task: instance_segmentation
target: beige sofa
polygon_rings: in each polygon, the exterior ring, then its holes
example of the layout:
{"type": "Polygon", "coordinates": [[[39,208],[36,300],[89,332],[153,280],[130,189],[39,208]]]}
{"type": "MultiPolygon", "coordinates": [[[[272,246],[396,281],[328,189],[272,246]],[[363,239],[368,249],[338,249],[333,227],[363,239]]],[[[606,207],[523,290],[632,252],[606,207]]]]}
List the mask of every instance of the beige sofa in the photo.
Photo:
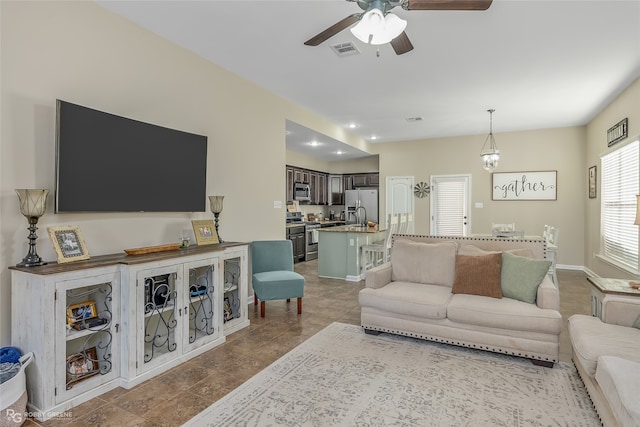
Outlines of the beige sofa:
{"type": "MultiPolygon", "coordinates": [[[[521,260],[523,255],[539,260],[545,258],[546,246],[543,240],[504,239],[436,236],[394,235],[390,262],[367,271],[365,288],[360,291],[361,323],[366,333],[391,333],[529,358],[536,364],[552,367],[559,360],[559,337],[562,326],[562,318],[559,309],[559,292],[545,271],[540,275],[542,281],[532,289],[534,304],[506,297],[501,298],[453,292],[460,278],[462,271],[459,260],[469,260],[468,256],[507,252],[514,254],[521,260]]],[[[470,273],[471,281],[479,280],[487,273],[480,271],[470,273]]],[[[531,261],[538,264],[549,264],[539,261],[531,261]]]]}
{"type": "Polygon", "coordinates": [[[569,334],[572,347],[572,359],[587,389],[591,399],[605,427],[614,426],[640,426],[640,329],[631,326],[640,318],[640,299],[608,295],[602,302],[602,318],[575,314],[568,319],[569,334]]]}

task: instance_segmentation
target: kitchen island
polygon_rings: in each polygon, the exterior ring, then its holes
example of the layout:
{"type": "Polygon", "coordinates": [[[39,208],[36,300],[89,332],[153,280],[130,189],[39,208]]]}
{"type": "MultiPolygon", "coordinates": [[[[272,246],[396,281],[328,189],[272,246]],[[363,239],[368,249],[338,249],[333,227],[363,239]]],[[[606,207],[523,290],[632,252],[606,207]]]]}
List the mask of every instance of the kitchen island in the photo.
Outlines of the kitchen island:
{"type": "Polygon", "coordinates": [[[342,279],[349,281],[358,281],[364,279],[361,274],[361,247],[375,242],[384,240],[386,235],[386,229],[381,229],[377,226],[373,227],[354,225],[346,225],[320,229],[318,236],[318,277],[342,279]]]}

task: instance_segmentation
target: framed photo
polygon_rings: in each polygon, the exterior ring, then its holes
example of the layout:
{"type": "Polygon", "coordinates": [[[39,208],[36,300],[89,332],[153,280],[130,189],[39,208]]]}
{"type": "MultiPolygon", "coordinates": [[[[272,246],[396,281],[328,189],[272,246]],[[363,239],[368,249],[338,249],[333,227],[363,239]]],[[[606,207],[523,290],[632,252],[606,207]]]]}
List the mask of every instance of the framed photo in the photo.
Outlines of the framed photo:
{"type": "Polygon", "coordinates": [[[68,356],[66,362],[66,380],[67,386],[69,389],[72,384],[99,373],[99,365],[97,355],[96,347],[92,347],[80,353],[73,354],[68,356]]]}
{"type": "Polygon", "coordinates": [[[200,245],[216,244],[219,243],[219,239],[215,229],[214,222],[213,220],[192,220],[192,224],[197,244],[200,245]]]}
{"type": "Polygon", "coordinates": [[[78,226],[64,226],[60,227],[49,227],[48,231],[57,256],[57,263],[63,263],[82,260],[86,260],[90,258],[81,232],[78,226]]]}
{"type": "Polygon", "coordinates": [[[492,200],[557,200],[557,171],[527,171],[523,172],[492,173],[492,200]]]}
{"type": "Polygon", "coordinates": [[[74,304],[67,307],[67,321],[68,325],[72,326],[77,323],[81,323],[90,319],[96,318],[98,315],[96,306],[95,301],[87,301],[80,303],[74,304]]]}
{"type": "Polygon", "coordinates": [[[593,165],[595,166],[590,167],[589,170],[588,183],[589,181],[589,198],[593,198],[592,199],[597,197],[597,166],[593,165]]]}

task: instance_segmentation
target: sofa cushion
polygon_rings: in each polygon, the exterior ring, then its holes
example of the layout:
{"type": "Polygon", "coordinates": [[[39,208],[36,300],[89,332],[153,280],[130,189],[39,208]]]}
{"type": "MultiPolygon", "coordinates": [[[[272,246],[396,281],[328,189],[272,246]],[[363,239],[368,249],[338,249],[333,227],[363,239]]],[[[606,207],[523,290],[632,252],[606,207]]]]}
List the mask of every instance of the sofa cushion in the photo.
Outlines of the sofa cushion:
{"type": "Polygon", "coordinates": [[[611,409],[621,426],[629,427],[634,426],[640,426],[640,363],[612,356],[602,356],[598,358],[595,378],[609,404],[611,409]]]}
{"type": "Polygon", "coordinates": [[[630,327],[609,324],[602,322],[599,318],[587,315],[575,314],[568,319],[568,327],[572,348],[573,357],[578,359],[588,375],[593,378],[595,375],[598,357],[603,356],[614,356],[634,361],[640,363],[640,351],[638,351],[640,340],[640,330],[630,327]]]}
{"type": "Polygon", "coordinates": [[[389,312],[406,315],[434,319],[445,319],[447,316],[447,305],[452,297],[451,288],[446,286],[432,285],[398,281],[400,282],[392,282],[383,287],[378,289],[364,288],[359,293],[359,304],[363,307],[370,307],[389,312]]]}
{"type": "Polygon", "coordinates": [[[473,295],[457,294],[452,297],[447,309],[447,316],[449,320],[460,323],[502,329],[551,334],[559,335],[562,327],[562,318],[559,312],[554,310],[541,309],[534,305],[507,298],[499,299],[473,295]]]}
{"type": "MultiPolygon", "coordinates": [[[[503,251],[487,251],[477,247],[473,245],[461,245],[458,250],[458,255],[473,256],[479,256],[498,253],[500,253],[503,251]]],[[[505,251],[515,255],[533,258],[533,254],[531,250],[527,248],[523,248],[519,249],[513,249],[505,251]]]]}
{"type": "Polygon", "coordinates": [[[494,298],[502,298],[502,294],[500,282],[502,253],[497,253],[479,256],[468,256],[460,255],[456,256],[455,273],[455,278],[451,292],[455,294],[466,294],[486,296],[494,298]]]}
{"type": "Polygon", "coordinates": [[[455,263],[457,244],[453,242],[446,242],[429,244],[411,241],[407,239],[399,239],[394,241],[391,254],[392,274],[392,281],[399,281],[448,286],[452,287],[455,274],[455,263]]]}
{"type": "Polygon", "coordinates": [[[505,251],[502,255],[502,262],[501,281],[502,293],[504,297],[515,299],[532,304],[536,304],[537,289],[551,266],[551,261],[533,259],[515,255],[505,251]]]}

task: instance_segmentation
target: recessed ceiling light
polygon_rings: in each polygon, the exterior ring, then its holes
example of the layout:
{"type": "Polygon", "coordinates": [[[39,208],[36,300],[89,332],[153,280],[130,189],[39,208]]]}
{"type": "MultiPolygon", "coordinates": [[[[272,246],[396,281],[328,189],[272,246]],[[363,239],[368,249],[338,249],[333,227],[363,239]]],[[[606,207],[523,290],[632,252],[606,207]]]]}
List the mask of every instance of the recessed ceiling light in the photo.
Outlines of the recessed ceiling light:
{"type": "Polygon", "coordinates": [[[357,128],[357,124],[353,123],[350,123],[348,126],[348,128],[352,129],[357,128]]]}
{"type": "Polygon", "coordinates": [[[345,152],[342,151],[337,151],[336,154],[341,155],[345,152]]]}
{"type": "Polygon", "coordinates": [[[313,142],[309,142],[308,144],[314,147],[315,147],[320,145],[320,143],[316,141],[311,141],[313,142]]]}
{"type": "Polygon", "coordinates": [[[369,138],[372,140],[376,140],[377,138],[377,136],[373,135],[369,138]]]}

